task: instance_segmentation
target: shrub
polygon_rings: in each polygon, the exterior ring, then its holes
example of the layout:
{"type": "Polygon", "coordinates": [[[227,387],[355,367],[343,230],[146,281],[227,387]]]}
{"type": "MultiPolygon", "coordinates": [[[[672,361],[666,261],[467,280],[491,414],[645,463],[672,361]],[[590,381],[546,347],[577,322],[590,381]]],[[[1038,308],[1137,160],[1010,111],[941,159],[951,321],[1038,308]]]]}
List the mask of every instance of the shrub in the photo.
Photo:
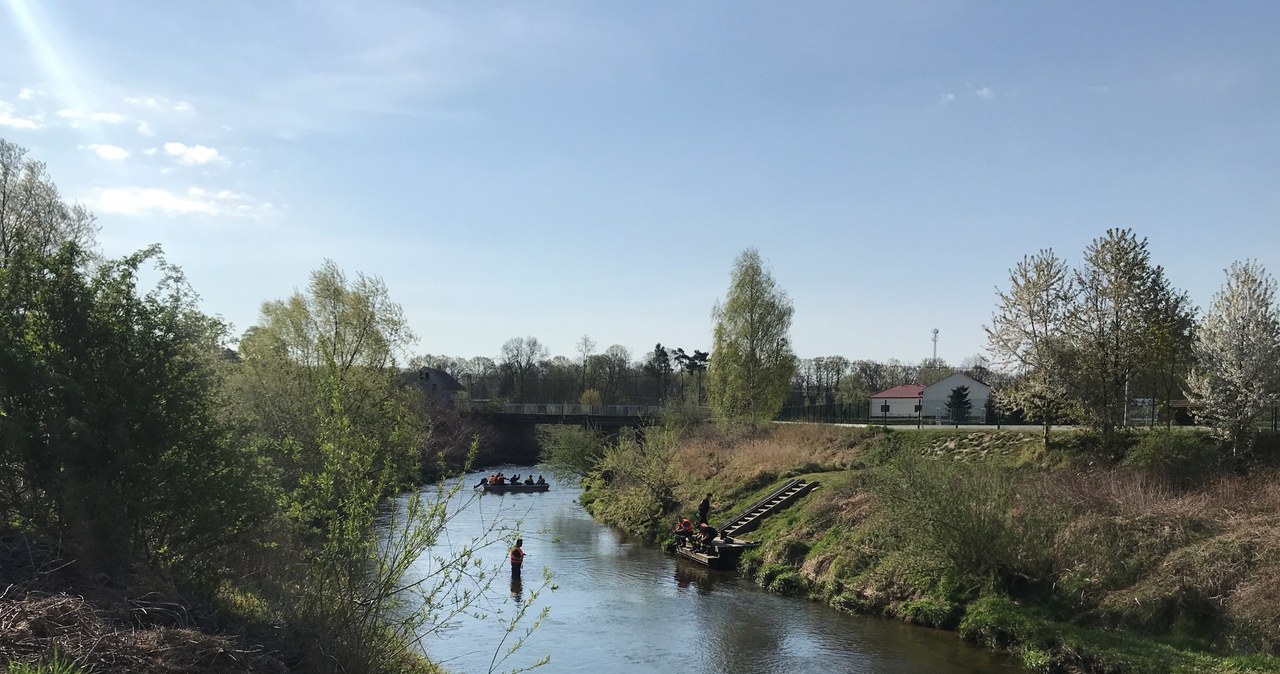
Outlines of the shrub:
{"type": "Polygon", "coordinates": [[[1183,431],[1157,430],[1145,434],[1129,449],[1122,465],[1154,476],[1173,486],[1184,488],[1202,482],[1222,469],[1222,453],[1214,440],[1207,434],[1195,431],[1183,431]]]}
{"type": "Polygon", "coordinates": [[[798,572],[793,570],[788,570],[777,574],[770,580],[766,587],[772,592],[783,595],[788,595],[793,596],[807,594],[810,582],[798,572]]]}
{"type": "Polygon", "coordinates": [[[1056,530],[1045,508],[1021,503],[1012,472],[981,464],[929,459],[906,453],[896,458],[877,475],[873,488],[886,513],[909,547],[921,556],[942,562],[977,586],[1002,587],[1018,579],[1037,579],[1049,573],[1050,565],[1046,552],[1056,530]]]}

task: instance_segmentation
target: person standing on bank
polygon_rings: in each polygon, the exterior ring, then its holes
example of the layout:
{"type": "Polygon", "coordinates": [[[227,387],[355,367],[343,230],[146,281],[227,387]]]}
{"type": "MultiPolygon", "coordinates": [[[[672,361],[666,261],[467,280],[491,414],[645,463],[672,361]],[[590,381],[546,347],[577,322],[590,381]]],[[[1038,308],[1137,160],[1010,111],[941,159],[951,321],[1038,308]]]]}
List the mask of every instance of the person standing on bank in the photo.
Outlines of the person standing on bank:
{"type": "Polygon", "coordinates": [[[709,492],[699,505],[698,514],[698,524],[709,523],[708,518],[711,505],[710,500],[712,496],[709,492]]]}
{"type": "Polygon", "coordinates": [[[522,549],[523,538],[516,540],[515,546],[511,549],[510,556],[511,572],[514,577],[520,574],[525,553],[522,549]]]}

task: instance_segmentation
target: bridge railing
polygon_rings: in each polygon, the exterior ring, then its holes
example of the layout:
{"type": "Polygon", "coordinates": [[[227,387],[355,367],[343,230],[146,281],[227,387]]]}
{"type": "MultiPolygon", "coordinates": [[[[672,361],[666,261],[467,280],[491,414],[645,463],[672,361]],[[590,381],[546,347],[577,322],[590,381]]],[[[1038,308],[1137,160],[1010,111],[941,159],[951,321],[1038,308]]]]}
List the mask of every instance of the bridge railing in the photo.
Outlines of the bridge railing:
{"type": "Polygon", "coordinates": [[[463,405],[501,414],[527,415],[566,416],[644,417],[658,412],[663,408],[653,405],[593,405],[571,404],[536,403],[476,404],[463,405]]]}

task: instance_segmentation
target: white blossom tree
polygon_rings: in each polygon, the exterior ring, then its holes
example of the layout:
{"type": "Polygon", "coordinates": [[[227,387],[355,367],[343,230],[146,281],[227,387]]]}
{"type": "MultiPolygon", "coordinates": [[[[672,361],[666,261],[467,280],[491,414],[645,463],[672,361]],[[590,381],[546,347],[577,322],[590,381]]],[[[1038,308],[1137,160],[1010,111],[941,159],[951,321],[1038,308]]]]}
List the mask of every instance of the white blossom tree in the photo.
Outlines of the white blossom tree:
{"type": "Polygon", "coordinates": [[[1217,435],[1230,443],[1234,455],[1239,456],[1251,448],[1255,433],[1256,420],[1274,400],[1280,381],[1280,315],[1275,304],[1276,282],[1257,261],[1235,262],[1227,272],[1227,282],[1217,294],[1198,331],[1195,346],[1197,365],[1188,380],[1188,398],[1198,405],[1197,417],[1212,428],[1217,435]]]}
{"type": "Polygon", "coordinates": [[[1048,248],[1033,256],[1027,256],[1010,271],[1009,291],[998,291],[999,305],[986,332],[990,351],[996,365],[1015,377],[1012,384],[1000,388],[997,395],[1002,406],[1024,410],[1028,417],[1043,424],[1043,441],[1047,444],[1050,427],[1064,407],[1062,376],[1058,354],[1065,321],[1075,290],[1066,264],[1048,248]]]}

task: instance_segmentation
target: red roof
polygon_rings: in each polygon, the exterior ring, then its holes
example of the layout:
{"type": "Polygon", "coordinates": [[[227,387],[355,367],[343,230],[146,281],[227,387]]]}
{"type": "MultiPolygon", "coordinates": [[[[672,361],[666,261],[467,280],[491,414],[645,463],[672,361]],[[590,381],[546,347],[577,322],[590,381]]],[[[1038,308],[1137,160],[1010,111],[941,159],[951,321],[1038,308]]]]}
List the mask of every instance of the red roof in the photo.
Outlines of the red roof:
{"type": "Polygon", "coordinates": [[[925,387],[916,383],[898,386],[873,395],[870,397],[874,399],[895,398],[921,398],[925,387]]]}

